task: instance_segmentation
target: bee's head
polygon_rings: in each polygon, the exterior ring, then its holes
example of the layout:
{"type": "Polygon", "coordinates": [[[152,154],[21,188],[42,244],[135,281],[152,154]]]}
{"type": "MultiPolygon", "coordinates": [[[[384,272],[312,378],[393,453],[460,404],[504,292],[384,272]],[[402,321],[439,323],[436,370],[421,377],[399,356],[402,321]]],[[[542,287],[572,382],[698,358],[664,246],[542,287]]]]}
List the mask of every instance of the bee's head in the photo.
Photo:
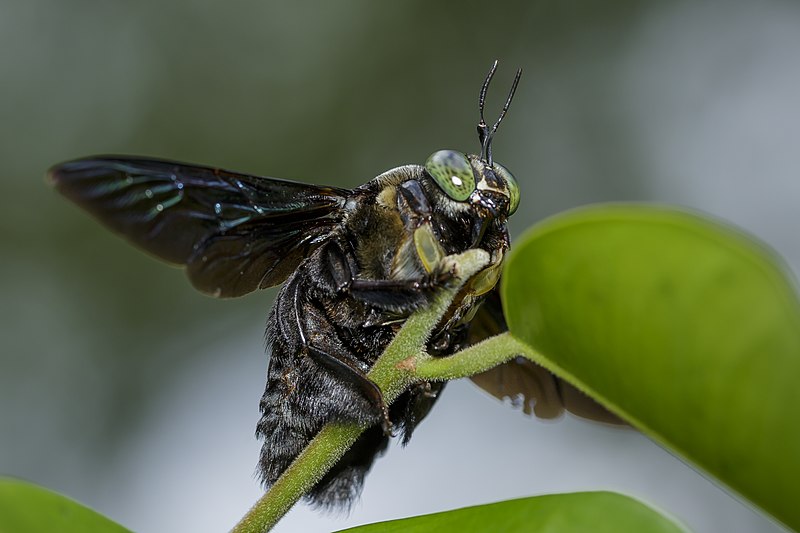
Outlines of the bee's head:
{"type": "Polygon", "coordinates": [[[426,162],[425,168],[428,174],[444,194],[445,200],[451,211],[462,211],[471,210],[480,222],[477,226],[475,240],[479,241],[488,223],[494,220],[504,222],[506,218],[515,212],[519,204],[520,196],[518,185],[514,177],[505,167],[493,161],[491,145],[494,136],[509,107],[521,75],[521,69],[517,71],[513,84],[501,113],[491,129],[487,125],[484,118],[484,108],[486,92],[497,67],[497,60],[492,65],[479,94],[480,120],[477,127],[481,149],[480,155],[466,155],[460,152],[451,150],[440,150],[431,155],[426,162]]]}
{"type": "Polygon", "coordinates": [[[426,171],[449,201],[460,204],[461,210],[472,209],[480,218],[505,219],[516,211],[520,198],[519,188],[513,175],[504,167],[496,162],[490,163],[476,155],[468,155],[452,150],[440,150],[430,156],[425,165],[426,171]]]}

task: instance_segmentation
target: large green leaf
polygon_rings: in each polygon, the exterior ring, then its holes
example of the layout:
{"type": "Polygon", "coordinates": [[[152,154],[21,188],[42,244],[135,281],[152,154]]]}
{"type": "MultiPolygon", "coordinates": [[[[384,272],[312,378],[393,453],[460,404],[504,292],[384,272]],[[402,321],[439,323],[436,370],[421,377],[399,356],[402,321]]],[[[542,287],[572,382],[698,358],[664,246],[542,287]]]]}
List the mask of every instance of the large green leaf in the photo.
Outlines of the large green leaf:
{"type": "Polygon", "coordinates": [[[56,493],[27,482],[0,477],[0,533],[38,533],[43,532],[76,533],[126,533],[128,530],[90,509],[74,501],[56,493]]]}
{"type": "Polygon", "coordinates": [[[511,333],[543,355],[543,363],[596,398],[649,435],[707,471],[793,528],[800,528],[800,305],[795,288],[775,256],[758,242],[718,222],[680,210],[653,206],[619,205],[586,208],[562,214],[538,224],[516,246],[505,271],[502,289],[511,333]]]}
{"type": "Polygon", "coordinates": [[[401,532],[406,533],[486,532],[523,533],[681,533],[686,530],[646,505],[630,497],[610,492],[587,492],[549,495],[506,501],[409,518],[377,523],[345,530],[354,533],[378,532],[383,533],[401,532]]]}

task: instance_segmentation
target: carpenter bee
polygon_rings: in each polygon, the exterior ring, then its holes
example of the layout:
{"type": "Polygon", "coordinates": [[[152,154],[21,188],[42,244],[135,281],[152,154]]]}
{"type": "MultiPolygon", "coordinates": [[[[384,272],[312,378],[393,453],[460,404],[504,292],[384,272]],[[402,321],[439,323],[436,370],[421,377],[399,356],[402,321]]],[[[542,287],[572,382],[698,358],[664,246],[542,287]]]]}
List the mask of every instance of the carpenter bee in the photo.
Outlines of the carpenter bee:
{"type": "MultiPolygon", "coordinates": [[[[312,502],[324,506],[346,506],[354,500],[374,459],[386,449],[391,427],[401,432],[404,444],[432,406],[443,385],[435,382],[414,387],[388,406],[367,373],[410,313],[428,303],[438,288],[447,283],[453,274],[440,266],[442,257],[478,247],[490,252],[491,264],[470,280],[432,335],[428,348],[432,355],[446,356],[484,336],[505,328],[495,288],[509,243],[506,221],[518,208],[520,197],[517,181],[507,169],[492,159],[492,139],[508,110],[522,72],[518,69],[501,114],[490,129],[483,118],[486,93],[498,63],[493,64],[479,92],[479,156],[443,149],[432,154],[424,166],[408,165],[390,170],[352,190],[299,183],[162,160],[131,157],[93,157],[62,163],[48,172],[56,189],[133,243],[167,262],[184,266],[193,286],[214,297],[233,297],[283,283],[267,322],[267,340],[271,356],[256,434],[263,442],[258,469],[264,484],[272,485],[326,422],[355,421],[371,425],[352,448],[308,494],[312,502]],[[481,302],[489,296],[485,310],[475,319],[481,302]]],[[[562,400],[551,374],[522,360],[477,378],[478,383],[499,397],[524,395],[527,407],[536,399],[537,415],[551,416],[560,412],[562,400]]]]}

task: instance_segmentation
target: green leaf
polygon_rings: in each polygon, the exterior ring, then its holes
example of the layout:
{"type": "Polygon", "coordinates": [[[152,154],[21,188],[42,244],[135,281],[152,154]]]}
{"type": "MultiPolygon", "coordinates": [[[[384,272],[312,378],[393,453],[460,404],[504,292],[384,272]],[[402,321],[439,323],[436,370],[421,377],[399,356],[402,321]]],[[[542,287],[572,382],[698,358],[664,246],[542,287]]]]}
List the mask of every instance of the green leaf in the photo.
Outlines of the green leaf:
{"type": "Polygon", "coordinates": [[[128,530],[94,511],[68,498],[30,483],[8,478],[0,478],[0,533],[39,533],[45,531],[64,533],[124,533],[128,530]]]}
{"type": "Polygon", "coordinates": [[[579,532],[606,533],[679,533],[688,531],[646,505],[630,497],[610,492],[585,492],[580,493],[545,495],[464,508],[450,511],[366,525],[344,530],[348,532],[361,533],[375,532],[386,533],[398,532],[409,533],[433,532],[437,533],[456,532],[486,532],[565,533],[579,532]]]}
{"type": "Polygon", "coordinates": [[[537,224],[517,245],[504,273],[502,289],[511,333],[544,357],[542,363],[578,386],[646,433],[710,473],[793,528],[800,529],[800,414],[800,306],[795,288],[775,256],[760,243],[716,221],[680,210],[653,206],[622,205],[593,207],[566,213],[537,224]]]}

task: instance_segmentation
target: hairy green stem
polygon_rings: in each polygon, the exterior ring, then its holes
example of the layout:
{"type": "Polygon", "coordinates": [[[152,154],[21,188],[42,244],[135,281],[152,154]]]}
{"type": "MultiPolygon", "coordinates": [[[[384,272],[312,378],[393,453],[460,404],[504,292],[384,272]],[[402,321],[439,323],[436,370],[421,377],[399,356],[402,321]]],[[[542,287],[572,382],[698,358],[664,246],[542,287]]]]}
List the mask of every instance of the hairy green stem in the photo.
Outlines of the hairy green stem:
{"type": "MultiPolygon", "coordinates": [[[[489,260],[488,254],[482,250],[469,250],[461,254],[445,258],[453,268],[458,283],[439,292],[431,305],[412,314],[377,361],[368,375],[380,388],[387,404],[391,404],[408,386],[418,380],[415,373],[416,359],[429,360],[425,347],[432,330],[449,307],[464,282],[485,267],[489,260]]],[[[234,533],[260,533],[270,530],[309,489],[315,485],[356,440],[367,427],[356,423],[327,424],[269,490],[254,505],[233,529],[234,533]]]]}
{"type": "Polygon", "coordinates": [[[366,428],[355,424],[327,424],[317,435],[274,484],[254,505],[234,528],[232,532],[251,533],[269,531],[291,508],[342,456],[366,428]]]}
{"type": "Polygon", "coordinates": [[[531,358],[531,348],[512,337],[510,333],[506,332],[487,339],[447,357],[426,357],[418,360],[414,374],[416,379],[424,381],[443,381],[467,377],[486,371],[519,355],[531,358]]]}

